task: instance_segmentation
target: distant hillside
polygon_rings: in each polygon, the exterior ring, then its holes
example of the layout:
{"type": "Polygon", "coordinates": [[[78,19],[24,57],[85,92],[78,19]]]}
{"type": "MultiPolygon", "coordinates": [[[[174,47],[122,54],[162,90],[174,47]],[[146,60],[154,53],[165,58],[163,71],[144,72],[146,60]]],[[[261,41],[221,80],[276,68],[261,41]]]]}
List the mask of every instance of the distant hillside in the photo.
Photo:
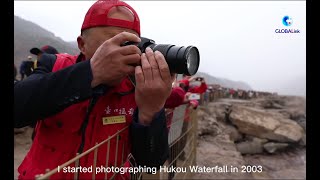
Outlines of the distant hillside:
{"type": "Polygon", "coordinates": [[[50,32],[36,24],[32,22],[23,19],[17,16],[14,16],[14,63],[19,67],[21,61],[26,59],[29,54],[30,56],[29,50],[34,47],[38,47],[39,48],[45,45],[50,45],[54,47],[61,53],[78,54],[79,52],[78,48],[72,44],[64,41],[60,38],[55,36],[52,32],[50,32]]]}
{"type": "Polygon", "coordinates": [[[194,76],[201,76],[205,78],[207,83],[210,84],[218,84],[224,87],[232,88],[236,89],[251,90],[253,89],[247,83],[240,81],[233,81],[228,79],[215,77],[203,72],[196,72],[198,73],[194,76]]]}
{"type": "Polygon", "coordinates": [[[68,43],[72,46],[76,48],[78,47],[78,45],[77,41],[69,41],[68,43]]]}

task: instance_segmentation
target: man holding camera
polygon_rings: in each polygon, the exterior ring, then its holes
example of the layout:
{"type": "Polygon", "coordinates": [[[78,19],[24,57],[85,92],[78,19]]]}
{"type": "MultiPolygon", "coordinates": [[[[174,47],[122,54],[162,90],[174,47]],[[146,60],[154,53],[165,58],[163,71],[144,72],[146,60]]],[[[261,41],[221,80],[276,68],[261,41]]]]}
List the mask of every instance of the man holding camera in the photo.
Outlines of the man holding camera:
{"type": "MultiPolygon", "coordinates": [[[[121,46],[127,41],[140,42],[140,22],[137,14],[132,7],[124,2],[115,0],[101,0],[94,3],[87,12],[81,30],[81,34],[77,39],[80,55],[74,56],[63,54],[43,54],[38,61],[38,67],[32,75],[26,80],[16,83],[14,89],[15,100],[14,104],[15,116],[15,127],[20,128],[36,122],[34,142],[29,152],[18,169],[20,174],[19,179],[33,179],[35,175],[44,173],[46,168],[53,169],[74,157],[77,153],[81,153],[94,146],[96,142],[100,142],[127,126],[131,127],[125,131],[126,136],[119,137],[119,152],[124,150],[124,156],[132,154],[137,164],[143,166],[158,167],[164,163],[168,155],[168,132],[166,126],[165,114],[163,107],[171,91],[171,80],[170,71],[163,55],[159,51],[153,52],[149,47],[144,54],[136,45],[121,46]],[[108,122],[108,118],[118,119],[116,122],[108,122]],[[132,80],[128,76],[135,76],[136,85],[132,80]]],[[[114,157],[107,166],[119,165],[121,161],[121,156],[115,157],[117,153],[106,148],[99,148],[96,166],[106,166],[106,153],[110,153],[110,158],[114,157]]],[[[80,166],[89,168],[93,163],[93,152],[80,159],[80,166]]],[[[60,172],[51,176],[51,178],[62,179],[72,179],[74,174],[60,172]]],[[[81,173],[79,179],[91,179],[91,173],[81,173]]],[[[104,173],[96,174],[97,179],[104,178],[104,173]]]]}

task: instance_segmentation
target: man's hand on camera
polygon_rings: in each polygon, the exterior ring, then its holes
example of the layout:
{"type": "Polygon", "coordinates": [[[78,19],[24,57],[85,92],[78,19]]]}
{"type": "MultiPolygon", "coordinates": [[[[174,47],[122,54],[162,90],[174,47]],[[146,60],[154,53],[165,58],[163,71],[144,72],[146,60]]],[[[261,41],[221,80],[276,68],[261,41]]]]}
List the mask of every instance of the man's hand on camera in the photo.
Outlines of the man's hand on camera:
{"type": "Polygon", "coordinates": [[[123,78],[129,74],[133,74],[135,71],[135,67],[131,64],[140,64],[140,58],[141,52],[139,48],[135,45],[121,46],[122,43],[127,41],[140,42],[140,38],[134,34],[126,32],[122,32],[111,38],[105,41],[96,51],[90,61],[93,77],[93,79],[91,83],[91,87],[96,87],[97,85],[104,84],[111,86],[119,84],[123,78]]]}
{"type": "Polygon", "coordinates": [[[171,92],[171,77],[169,68],[163,55],[159,51],[153,52],[150,48],[146,48],[146,53],[141,54],[141,66],[136,66],[135,71],[136,84],[135,97],[136,102],[139,109],[139,119],[141,124],[145,125],[149,125],[153,118],[153,116],[163,108],[166,101],[171,92]]]}

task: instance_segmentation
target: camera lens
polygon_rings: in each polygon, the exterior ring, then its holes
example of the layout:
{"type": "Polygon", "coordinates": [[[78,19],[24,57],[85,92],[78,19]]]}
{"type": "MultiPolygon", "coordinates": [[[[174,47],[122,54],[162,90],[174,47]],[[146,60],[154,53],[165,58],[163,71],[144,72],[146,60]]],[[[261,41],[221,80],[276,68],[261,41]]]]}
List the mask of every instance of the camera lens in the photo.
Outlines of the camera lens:
{"type": "Polygon", "coordinates": [[[188,46],[186,51],[187,67],[188,72],[187,75],[192,75],[196,74],[197,71],[199,66],[200,61],[199,52],[197,48],[192,46],[188,46]]]}
{"type": "Polygon", "coordinates": [[[168,64],[171,73],[185,74],[190,76],[196,74],[197,71],[200,63],[200,58],[198,49],[196,47],[192,46],[184,47],[186,46],[179,46],[167,44],[152,44],[148,46],[154,51],[155,51],[157,50],[163,54],[168,64]]]}

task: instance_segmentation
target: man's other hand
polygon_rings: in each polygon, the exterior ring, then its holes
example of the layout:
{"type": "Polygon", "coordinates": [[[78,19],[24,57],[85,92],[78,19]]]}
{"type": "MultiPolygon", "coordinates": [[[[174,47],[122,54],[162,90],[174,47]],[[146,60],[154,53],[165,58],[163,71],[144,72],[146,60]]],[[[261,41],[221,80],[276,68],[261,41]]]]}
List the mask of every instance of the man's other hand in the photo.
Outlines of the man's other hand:
{"type": "Polygon", "coordinates": [[[136,84],[135,97],[136,102],[139,109],[139,119],[141,124],[145,125],[149,125],[153,118],[153,116],[163,108],[165,103],[171,92],[171,88],[172,84],[170,72],[168,65],[163,55],[159,51],[153,52],[150,48],[146,48],[146,53],[141,54],[141,66],[136,66],[135,71],[136,84]]]}

